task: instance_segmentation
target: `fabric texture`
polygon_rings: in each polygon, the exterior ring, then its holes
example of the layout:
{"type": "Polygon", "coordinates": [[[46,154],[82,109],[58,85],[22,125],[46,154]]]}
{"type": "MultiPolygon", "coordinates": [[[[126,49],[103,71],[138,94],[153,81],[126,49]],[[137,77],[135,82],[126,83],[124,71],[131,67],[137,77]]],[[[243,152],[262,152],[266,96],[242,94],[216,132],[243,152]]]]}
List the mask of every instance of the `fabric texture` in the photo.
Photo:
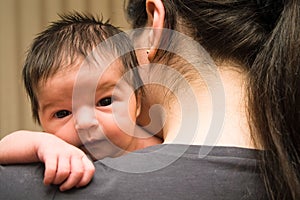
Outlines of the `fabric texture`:
{"type": "Polygon", "coordinates": [[[20,165],[0,166],[0,199],[81,199],[161,199],[228,199],[267,199],[266,192],[258,167],[259,161],[256,157],[263,151],[232,147],[213,147],[178,145],[165,145],[158,145],[117,158],[103,160],[95,162],[96,172],[92,182],[86,187],[77,189],[73,189],[66,192],[59,192],[58,186],[44,186],[42,182],[43,176],[43,164],[20,165]],[[206,152],[204,155],[200,152],[206,152]]]}

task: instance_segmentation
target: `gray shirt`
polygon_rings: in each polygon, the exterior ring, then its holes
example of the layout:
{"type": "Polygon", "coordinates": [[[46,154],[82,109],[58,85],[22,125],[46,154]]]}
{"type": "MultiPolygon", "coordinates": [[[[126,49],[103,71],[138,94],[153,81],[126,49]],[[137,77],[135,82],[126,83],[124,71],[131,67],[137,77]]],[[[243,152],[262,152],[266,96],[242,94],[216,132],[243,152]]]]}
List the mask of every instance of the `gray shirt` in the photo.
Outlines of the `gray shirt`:
{"type": "Polygon", "coordinates": [[[264,185],[258,167],[259,161],[256,157],[263,152],[256,150],[231,147],[211,147],[199,146],[177,145],[171,145],[158,145],[117,158],[111,159],[106,159],[95,162],[96,172],[94,177],[90,184],[84,188],[74,189],[64,192],[60,192],[57,186],[44,186],[42,182],[43,176],[43,165],[39,164],[0,166],[0,199],[93,199],[186,199],[267,199],[264,185]]]}

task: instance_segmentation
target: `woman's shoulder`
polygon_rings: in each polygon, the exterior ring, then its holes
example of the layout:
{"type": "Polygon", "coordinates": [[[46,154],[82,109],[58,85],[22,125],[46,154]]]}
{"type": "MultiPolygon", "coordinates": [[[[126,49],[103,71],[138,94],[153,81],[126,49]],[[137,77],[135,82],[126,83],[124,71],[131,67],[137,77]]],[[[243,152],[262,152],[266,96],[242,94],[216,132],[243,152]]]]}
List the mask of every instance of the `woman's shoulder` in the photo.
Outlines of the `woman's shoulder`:
{"type": "Polygon", "coordinates": [[[52,186],[48,187],[43,185],[43,173],[44,169],[42,164],[0,166],[0,199],[101,199],[140,199],[141,195],[145,199],[266,199],[266,194],[260,172],[258,168],[259,161],[256,157],[261,151],[251,149],[247,149],[232,147],[217,147],[185,145],[175,145],[158,145],[134,152],[118,158],[108,158],[95,162],[96,172],[92,182],[86,187],[65,192],[59,192],[56,187],[52,186]]]}
{"type": "MultiPolygon", "coordinates": [[[[131,153],[118,158],[106,159],[99,161],[95,163],[97,171],[102,171],[102,173],[97,173],[94,183],[102,185],[100,188],[107,188],[108,186],[103,187],[109,179],[110,187],[119,191],[115,194],[114,199],[119,195],[131,191],[125,196],[121,195],[122,199],[136,199],[141,194],[147,198],[151,190],[151,199],[160,198],[163,193],[165,199],[262,199],[266,198],[266,193],[259,169],[259,160],[256,156],[262,152],[258,150],[230,147],[219,147],[184,145],[175,145],[158,145],[131,153]]],[[[105,192],[100,193],[106,197],[105,192]]],[[[112,195],[110,192],[106,194],[112,195]]]]}
{"type": "Polygon", "coordinates": [[[58,187],[50,186],[44,186],[43,181],[44,165],[41,163],[33,163],[31,164],[4,165],[0,165],[0,199],[22,199],[26,200],[37,199],[52,199],[58,187]]]}

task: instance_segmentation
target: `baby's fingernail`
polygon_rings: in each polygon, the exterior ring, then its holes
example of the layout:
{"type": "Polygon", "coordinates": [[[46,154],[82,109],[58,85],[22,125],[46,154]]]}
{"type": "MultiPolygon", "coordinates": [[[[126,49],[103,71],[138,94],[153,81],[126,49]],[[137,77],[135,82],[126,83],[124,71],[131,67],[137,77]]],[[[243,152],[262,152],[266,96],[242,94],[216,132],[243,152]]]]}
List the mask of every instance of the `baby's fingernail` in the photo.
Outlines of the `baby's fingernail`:
{"type": "Polygon", "coordinates": [[[49,185],[51,184],[47,183],[49,182],[43,181],[44,185],[48,186],[49,185]]]}

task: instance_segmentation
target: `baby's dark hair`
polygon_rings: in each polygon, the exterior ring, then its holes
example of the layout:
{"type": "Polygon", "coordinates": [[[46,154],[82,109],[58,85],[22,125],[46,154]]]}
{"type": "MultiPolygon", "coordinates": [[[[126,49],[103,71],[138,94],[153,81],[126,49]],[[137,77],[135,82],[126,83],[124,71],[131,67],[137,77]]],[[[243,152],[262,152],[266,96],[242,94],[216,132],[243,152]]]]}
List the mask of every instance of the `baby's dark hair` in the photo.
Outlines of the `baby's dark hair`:
{"type": "Polygon", "coordinates": [[[38,114],[39,108],[38,100],[36,94],[39,84],[56,74],[58,70],[59,70],[74,63],[79,57],[86,58],[101,42],[108,41],[110,49],[103,53],[107,54],[111,53],[117,55],[123,65],[125,72],[130,70],[132,72],[131,81],[134,88],[141,86],[142,82],[137,70],[138,62],[129,37],[118,28],[112,25],[107,21],[103,22],[103,20],[98,17],[93,16],[89,14],[83,14],[75,12],[61,15],[59,20],[51,23],[49,27],[38,35],[34,40],[27,54],[22,73],[24,84],[31,103],[32,114],[35,121],[40,122],[38,114]],[[116,40],[113,39],[109,40],[107,39],[113,36],[117,36],[116,40]]]}

